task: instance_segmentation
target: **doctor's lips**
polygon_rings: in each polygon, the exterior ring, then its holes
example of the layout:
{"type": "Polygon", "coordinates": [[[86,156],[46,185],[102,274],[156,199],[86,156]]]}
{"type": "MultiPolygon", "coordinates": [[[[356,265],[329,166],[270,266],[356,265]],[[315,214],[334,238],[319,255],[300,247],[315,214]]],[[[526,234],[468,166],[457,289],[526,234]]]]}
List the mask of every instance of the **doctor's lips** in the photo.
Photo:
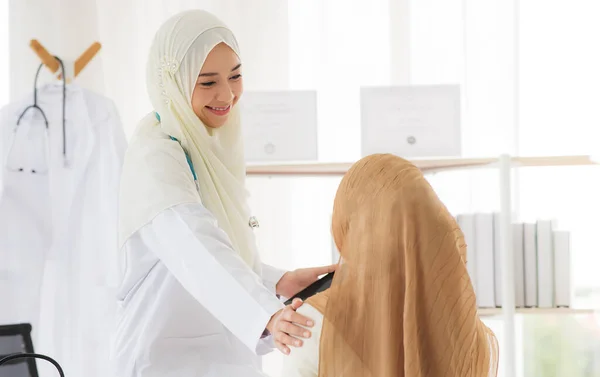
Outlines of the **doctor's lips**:
{"type": "Polygon", "coordinates": [[[205,106],[207,109],[216,115],[221,116],[228,114],[231,108],[231,105],[228,105],[224,107],[217,107],[205,106]]]}

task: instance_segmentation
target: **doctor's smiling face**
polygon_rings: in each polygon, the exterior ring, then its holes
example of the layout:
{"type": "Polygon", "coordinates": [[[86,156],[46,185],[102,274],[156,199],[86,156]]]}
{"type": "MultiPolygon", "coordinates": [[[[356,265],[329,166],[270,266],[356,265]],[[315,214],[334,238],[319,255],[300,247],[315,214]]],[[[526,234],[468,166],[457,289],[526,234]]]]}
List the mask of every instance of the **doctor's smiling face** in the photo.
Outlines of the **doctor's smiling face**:
{"type": "Polygon", "coordinates": [[[195,113],[206,126],[212,128],[218,128],[224,125],[231,109],[237,102],[243,91],[243,86],[240,60],[236,53],[225,43],[220,43],[212,49],[205,61],[197,80],[192,97],[192,107],[195,113]]]}

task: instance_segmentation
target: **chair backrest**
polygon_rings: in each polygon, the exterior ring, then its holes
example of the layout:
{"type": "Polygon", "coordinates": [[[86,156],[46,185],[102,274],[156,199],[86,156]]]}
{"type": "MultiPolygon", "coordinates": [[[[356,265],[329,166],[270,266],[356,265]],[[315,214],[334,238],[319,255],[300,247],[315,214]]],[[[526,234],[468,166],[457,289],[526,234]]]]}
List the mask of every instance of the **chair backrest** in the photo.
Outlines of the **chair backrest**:
{"type": "MultiPolygon", "coordinates": [[[[33,344],[31,337],[31,332],[32,328],[30,324],[13,324],[11,325],[0,325],[0,359],[12,354],[21,353],[34,353],[33,344]]],[[[0,365],[0,377],[38,377],[38,373],[35,359],[19,359],[0,365]]]]}

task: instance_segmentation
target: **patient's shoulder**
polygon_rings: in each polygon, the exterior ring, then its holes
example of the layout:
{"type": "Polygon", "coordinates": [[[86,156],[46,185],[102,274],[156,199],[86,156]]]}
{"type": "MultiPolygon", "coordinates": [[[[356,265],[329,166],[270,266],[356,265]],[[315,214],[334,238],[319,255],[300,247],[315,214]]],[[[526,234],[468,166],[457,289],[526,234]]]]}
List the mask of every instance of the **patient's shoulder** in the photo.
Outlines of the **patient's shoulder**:
{"type": "Polygon", "coordinates": [[[287,377],[318,377],[319,351],[320,338],[323,321],[323,315],[316,309],[309,304],[305,303],[297,310],[297,312],[313,320],[315,325],[309,329],[312,334],[311,338],[302,340],[305,342],[301,348],[292,348],[291,354],[284,358],[283,367],[283,375],[287,377]]]}
{"type": "Polygon", "coordinates": [[[313,320],[315,324],[314,328],[315,327],[319,327],[320,330],[322,328],[323,318],[323,314],[314,307],[308,303],[304,303],[301,307],[297,309],[297,312],[313,320]]]}

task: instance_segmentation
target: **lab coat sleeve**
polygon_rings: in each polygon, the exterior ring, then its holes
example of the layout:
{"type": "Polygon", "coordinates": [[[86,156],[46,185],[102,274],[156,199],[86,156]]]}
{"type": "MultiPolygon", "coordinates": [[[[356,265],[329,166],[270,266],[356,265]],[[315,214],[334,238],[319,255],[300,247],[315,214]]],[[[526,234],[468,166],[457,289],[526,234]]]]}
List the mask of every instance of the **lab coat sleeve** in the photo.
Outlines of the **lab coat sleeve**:
{"type": "Polygon", "coordinates": [[[260,355],[273,348],[266,346],[269,339],[261,339],[266,326],[274,313],[283,308],[283,304],[263,284],[261,279],[242,259],[233,249],[226,233],[217,226],[217,222],[213,215],[201,204],[183,204],[164,211],[155,218],[151,224],[157,236],[159,245],[153,249],[161,260],[187,291],[191,294],[216,318],[232,333],[252,351],[260,355]]]}
{"type": "Polygon", "coordinates": [[[4,184],[4,172],[6,164],[8,149],[6,146],[8,143],[8,136],[7,127],[9,126],[8,121],[8,106],[3,106],[5,107],[0,108],[0,162],[3,164],[0,168],[0,196],[2,195],[4,184]]]}
{"type": "MultiPolygon", "coordinates": [[[[103,147],[103,166],[106,169],[103,176],[105,183],[105,194],[103,195],[106,201],[107,205],[104,212],[106,219],[105,224],[118,224],[118,200],[120,180],[125,153],[127,146],[127,142],[120,118],[115,105],[110,99],[104,98],[107,117],[104,121],[97,125],[97,129],[101,130],[106,135],[107,139],[103,147]]],[[[118,286],[119,276],[120,275],[118,266],[115,262],[120,259],[120,253],[117,247],[110,247],[118,244],[118,232],[106,232],[112,237],[107,237],[103,240],[107,245],[107,250],[113,250],[114,254],[109,260],[115,261],[110,267],[105,279],[109,286],[118,286]]]]}
{"type": "Polygon", "coordinates": [[[126,137],[118,111],[115,104],[111,100],[108,105],[109,121],[108,129],[110,134],[111,144],[112,150],[118,161],[123,162],[128,143],[126,137]]]}
{"type": "Polygon", "coordinates": [[[274,294],[276,294],[276,286],[277,284],[286,272],[286,271],[278,269],[269,265],[262,263],[262,276],[264,285],[274,294]]]}
{"type": "Polygon", "coordinates": [[[2,196],[4,184],[4,174],[6,158],[5,156],[4,145],[6,143],[5,138],[4,132],[5,124],[3,110],[4,109],[0,109],[0,162],[3,166],[0,166],[0,197],[2,196]]]}

